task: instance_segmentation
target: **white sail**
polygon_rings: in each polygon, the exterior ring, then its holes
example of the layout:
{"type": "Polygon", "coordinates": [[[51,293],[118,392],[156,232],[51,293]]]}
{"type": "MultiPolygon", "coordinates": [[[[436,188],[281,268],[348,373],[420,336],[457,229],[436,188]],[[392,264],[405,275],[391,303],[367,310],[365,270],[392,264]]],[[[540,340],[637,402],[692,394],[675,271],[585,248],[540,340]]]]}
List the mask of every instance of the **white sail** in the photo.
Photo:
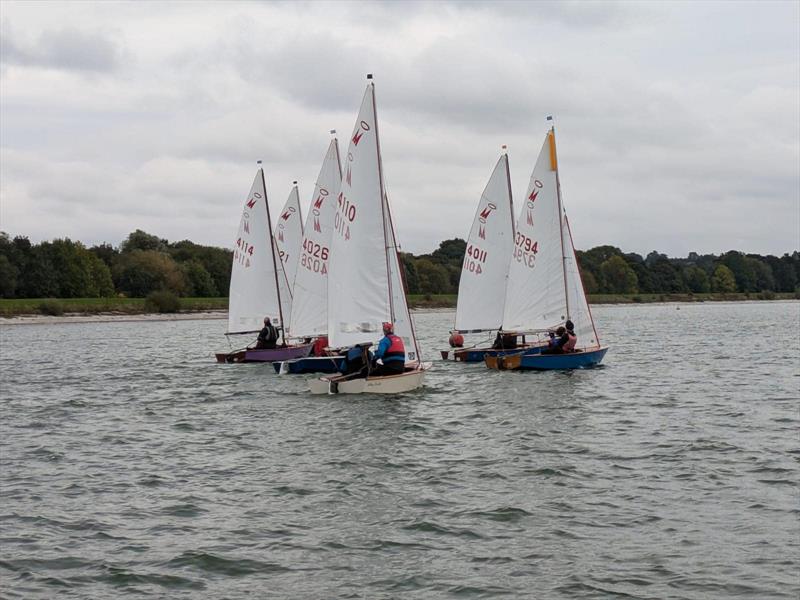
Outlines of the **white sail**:
{"type": "Polygon", "coordinates": [[[295,183],[277,220],[274,233],[279,253],[286,275],[287,280],[290,286],[294,283],[300,255],[300,251],[303,237],[303,228],[298,187],[295,183]]]}
{"type": "Polygon", "coordinates": [[[502,154],[481,196],[468,239],[460,280],[456,314],[455,329],[462,331],[491,330],[500,328],[502,324],[507,272],[514,241],[513,209],[507,154],[502,154]]]}
{"type": "Polygon", "coordinates": [[[533,171],[517,223],[515,244],[509,269],[502,329],[506,331],[525,331],[551,329],[562,324],[568,319],[573,321],[580,348],[595,347],[599,345],[580,276],[571,236],[565,214],[561,206],[554,133],[551,129],[546,137],[533,171]]]}
{"type": "Polygon", "coordinates": [[[576,348],[587,349],[594,349],[600,346],[600,342],[587,300],[576,256],[570,227],[565,213],[563,218],[565,269],[569,319],[573,321],[575,331],[577,338],[576,348]]]}
{"type": "Polygon", "coordinates": [[[334,216],[334,228],[331,240],[328,279],[328,333],[330,346],[342,347],[364,342],[373,342],[381,336],[381,324],[392,319],[389,291],[389,275],[385,234],[383,195],[381,181],[373,86],[370,82],[366,89],[344,161],[342,182],[336,200],[337,204],[334,216]]]}
{"type": "Polygon", "coordinates": [[[289,296],[283,271],[280,267],[280,261],[276,261],[275,249],[270,231],[267,199],[262,170],[259,169],[245,202],[235,245],[229,292],[229,307],[228,334],[257,332],[262,328],[264,317],[269,317],[277,327],[281,324],[278,289],[275,282],[283,280],[280,291],[284,309],[287,305],[282,295],[289,296]],[[276,264],[279,270],[276,275],[276,264]]]}
{"type": "Polygon", "coordinates": [[[391,215],[388,198],[385,198],[384,207],[384,219],[386,230],[387,247],[389,267],[392,304],[394,315],[394,333],[403,340],[406,353],[406,364],[419,363],[420,359],[418,345],[410,313],[407,304],[405,284],[391,215]]]}
{"type": "Polygon", "coordinates": [[[506,296],[502,327],[507,331],[527,331],[557,326],[566,320],[566,305],[557,181],[555,164],[551,157],[550,134],[545,140],[536,163],[524,198],[516,228],[516,237],[508,273],[506,296]]]}
{"type": "Polygon", "coordinates": [[[314,337],[326,334],[328,330],[327,309],[328,265],[330,253],[330,244],[336,208],[336,198],[341,182],[341,171],[338,144],[335,138],[330,144],[317,179],[310,209],[307,215],[298,268],[293,287],[293,301],[291,327],[291,335],[295,337],[314,337]]]}

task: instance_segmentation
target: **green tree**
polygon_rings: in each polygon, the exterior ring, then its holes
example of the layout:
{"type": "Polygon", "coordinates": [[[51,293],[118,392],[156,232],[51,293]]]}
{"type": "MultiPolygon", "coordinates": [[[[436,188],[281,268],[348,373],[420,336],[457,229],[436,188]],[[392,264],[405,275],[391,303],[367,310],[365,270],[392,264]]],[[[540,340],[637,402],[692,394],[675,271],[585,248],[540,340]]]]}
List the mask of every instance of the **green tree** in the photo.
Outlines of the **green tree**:
{"type": "Polygon", "coordinates": [[[757,282],[755,270],[752,262],[743,253],[736,251],[729,251],[720,258],[721,263],[728,267],[734,275],[738,291],[743,292],[754,292],[759,291],[757,288],[757,282]]]}
{"type": "Polygon", "coordinates": [[[147,233],[139,229],[137,229],[128,236],[125,241],[121,244],[120,251],[124,253],[132,252],[136,250],[144,250],[163,251],[167,250],[167,240],[160,239],[156,236],[147,233]]]}
{"type": "Polygon", "coordinates": [[[650,265],[649,269],[654,283],[655,291],[668,293],[675,292],[684,292],[688,290],[682,276],[681,271],[672,264],[669,259],[663,258],[658,258],[650,265]]]}
{"type": "Polygon", "coordinates": [[[415,262],[416,262],[412,254],[400,252],[400,256],[404,272],[407,291],[410,294],[419,294],[419,282],[415,262]]]}
{"type": "Polygon", "coordinates": [[[167,254],[151,250],[135,250],[123,254],[115,266],[114,278],[118,289],[130,296],[143,297],[154,291],[167,290],[179,295],[185,294],[187,287],[186,277],[175,261],[167,254]]]}
{"type": "Polygon", "coordinates": [[[731,293],[736,291],[736,282],[733,272],[726,265],[720,264],[715,270],[711,282],[711,287],[714,292],[725,293],[731,293]]]}
{"type": "Polygon", "coordinates": [[[691,292],[696,293],[706,293],[710,291],[711,285],[706,271],[699,267],[695,266],[691,266],[686,269],[684,275],[685,280],[691,292]]]}
{"type": "Polygon", "coordinates": [[[13,298],[16,292],[18,271],[5,254],[0,254],[0,297],[7,298],[13,298]]]}
{"type": "Polygon", "coordinates": [[[585,270],[581,267],[579,267],[584,287],[587,294],[594,294],[598,293],[598,284],[594,276],[591,271],[585,270]]]}
{"type": "Polygon", "coordinates": [[[445,293],[448,289],[448,274],[445,268],[427,259],[420,259],[416,261],[416,267],[419,284],[419,292],[425,294],[438,294],[445,293]]]}
{"type": "Polygon", "coordinates": [[[607,291],[611,293],[624,294],[636,293],[638,290],[637,285],[638,283],[636,274],[630,267],[623,257],[619,255],[614,255],[601,264],[601,271],[606,284],[607,291]]]}
{"type": "Polygon", "coordinates": [[[219,294],[212,278],[201,262],[197,260],[191,260],[180,264],[186,278],[188,295],[198,297],[215,297],[219,294]]]}

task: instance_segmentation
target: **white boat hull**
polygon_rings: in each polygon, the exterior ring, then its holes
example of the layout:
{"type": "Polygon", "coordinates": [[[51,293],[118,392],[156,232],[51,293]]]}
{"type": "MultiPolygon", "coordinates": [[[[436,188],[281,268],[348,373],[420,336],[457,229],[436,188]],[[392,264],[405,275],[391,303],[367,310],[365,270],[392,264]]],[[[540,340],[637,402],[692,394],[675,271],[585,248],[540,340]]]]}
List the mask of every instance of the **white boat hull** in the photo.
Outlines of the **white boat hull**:
{"type": "Polygon", "coordinates": [[[419,367],[397,375],[392,375],[344,380],[341,375],[323,377],[309,381],[309,389],[312,394],[359,394],[364,393],[387,394],[398,394],[414,390],[422,386],[425,371],[430,367],[432,363],[422,363],[419,367]]]}

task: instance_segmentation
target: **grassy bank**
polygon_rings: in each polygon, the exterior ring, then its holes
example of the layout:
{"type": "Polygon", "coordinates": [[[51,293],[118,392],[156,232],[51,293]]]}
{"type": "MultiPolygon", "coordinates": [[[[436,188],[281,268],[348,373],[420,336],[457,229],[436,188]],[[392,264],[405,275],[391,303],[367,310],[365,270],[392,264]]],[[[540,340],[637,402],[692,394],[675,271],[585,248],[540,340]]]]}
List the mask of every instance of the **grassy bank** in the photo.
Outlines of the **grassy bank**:
{"type": "MultiPolygon", "coordinates": [[[[144,298],[127,298],[112,297],[108,298],[23,299],[0,299],[0,316],[6,317],[35,314],[58,315],[66,313],[93,314],[103,313],[142,314],[147,312],[144,298]]],[[[180,311],[190,311],[227,310],[228,298],[180,298],[180,311]]]]}
{"type": "MultiPolygon", "coordinates": [[[[59,315],[67,313],[89,314],[108,313],[131,314],[141,314],[152,312],[145,308],[145,298],[110,298],[27,299],[0,299],[0,317],[10,317],[18,315],[59,315]]],[[[744,301],[749,300],[798,299],[798,293],[757,293],[707,294],[646,294],[624,295],[598,294],[588,296],[591,304],[624,304],[668,302],[744,301]]],[[[435,308],[455,308],[457,300],[456,294],[426,295],[408,295],[409,307],[418,309],[435,308]]],[[[228,298],[180,298],[180,312],[191,312],[227,309],[228,298]]]]}

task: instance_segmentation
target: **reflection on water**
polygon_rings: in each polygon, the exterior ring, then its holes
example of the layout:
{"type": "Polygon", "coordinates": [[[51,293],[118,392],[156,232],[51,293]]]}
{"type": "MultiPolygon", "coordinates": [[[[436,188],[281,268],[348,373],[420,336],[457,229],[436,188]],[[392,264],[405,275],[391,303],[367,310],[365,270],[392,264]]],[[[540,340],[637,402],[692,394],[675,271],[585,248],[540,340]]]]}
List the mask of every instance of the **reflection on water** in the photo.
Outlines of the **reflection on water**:
{"type": "Polygon", "coordinates": [[[424,388],[398,398],[308,395],[303,378],[275,375],[269,365],[217,365],[212,352],[225,348],[223,321],[0,326],[2,369],[0,564],[5,595],[23,598],[115,598],[123,595],[245,598],[268,590],[276,597],[467,597],[796,598],[798,594],[798,415],[800,304],[774,303],[621,306],[593,308],[602,341],[612,346],[602,368],[575,372],[513,373],[437,360],[453,321],[452,312],[415,315],[425,359],[435,361],[424,388]]]}

